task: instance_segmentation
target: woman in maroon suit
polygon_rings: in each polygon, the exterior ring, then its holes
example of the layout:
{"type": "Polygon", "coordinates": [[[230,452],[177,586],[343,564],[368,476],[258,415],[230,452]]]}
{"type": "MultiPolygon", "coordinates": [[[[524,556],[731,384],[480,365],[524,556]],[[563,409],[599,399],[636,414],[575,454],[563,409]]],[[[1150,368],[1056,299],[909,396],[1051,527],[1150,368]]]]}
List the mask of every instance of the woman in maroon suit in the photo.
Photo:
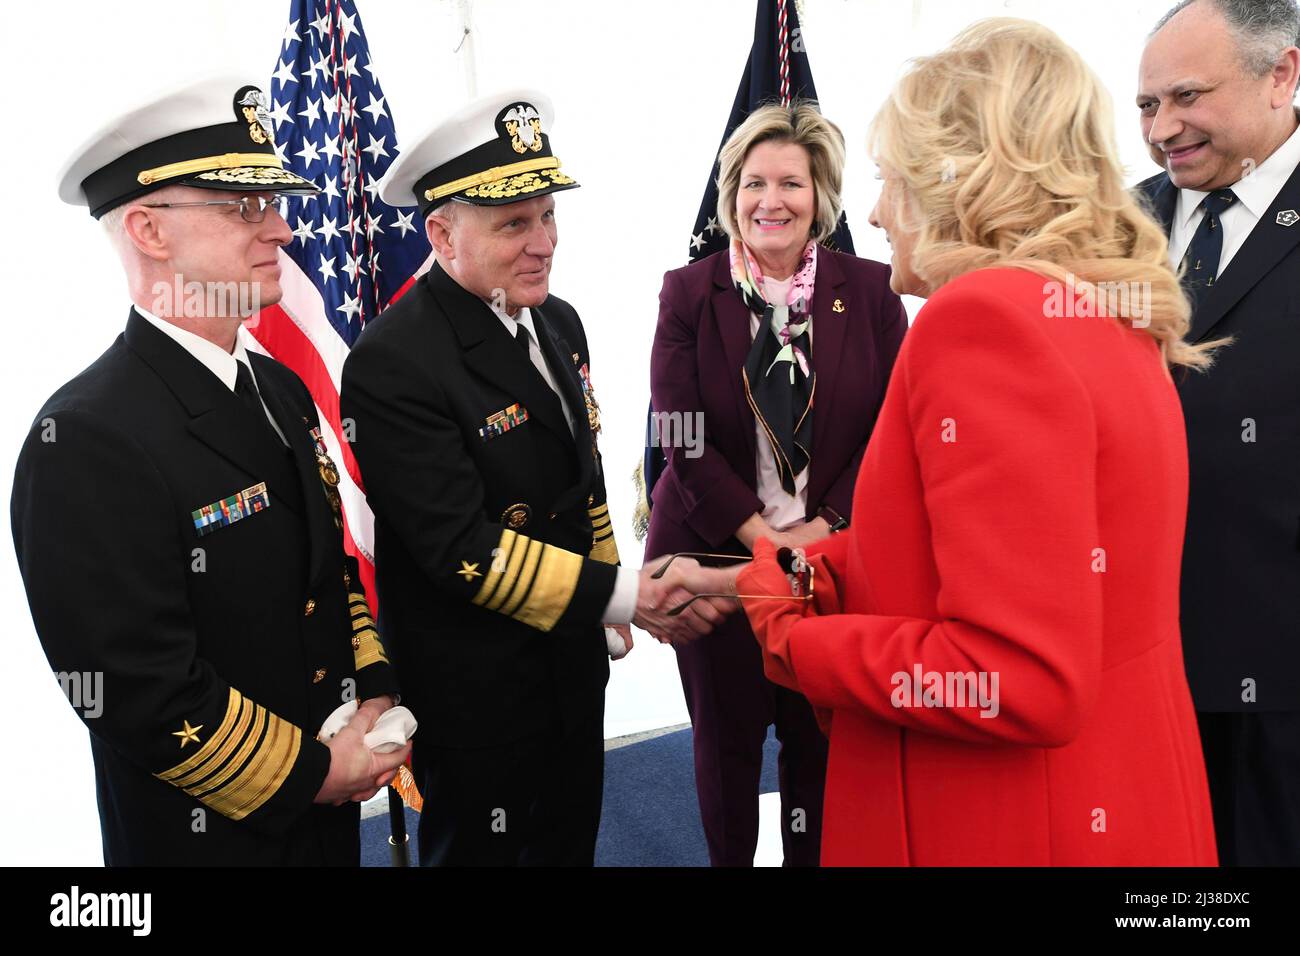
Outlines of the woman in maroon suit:
{"type": "Polygon", "coordinates": [[[927,297],[901,351],[856,487],[853,529],[809,548],[811,600],[795,599],[781,558],[762,540],[741,572],[699,568],[692,590],[740,594],[773,680],[807,695],[831,738],[821,861],[829,865],[1214,865],[1216,856],[1206,777],[1181,651],[1178,610],[1180,558],[1187,503],[1187,453],[1182,414],[1171,374],[1207,365],[1209,345],[1184,343],[1190,309],[1169,263],[1165,234],[1123,187],[1107,94],[1077,54],[1044,26],[995,19],[970,27],[949,49],[916,62],[876,119],[872,140],[885,184],[874,218],[894,244],[894,289],[927,297]]]}
{"type": "MultiPolygon", "coordinates": [[[[810,545],[845,527],[852,517],[852,487],[907,324],[901,301],[889,288],[889,267],[820,247],[838,224],[844,149],[842,133],[809,102],[759,108],[734,132],[720,155],[718,218],[731,238],[730,249],[665,275],[651,366],[652,401],[669,465],[655,486],[646,555],[688,551],[748,555],[759,536],[790,546],[810,545]]],[[[758,831],[758,786],[767,727],[774,722],[781,745],[779,761],[784,855],[787,865],[817,865],[827,746],[805,697],[766,680],[758,647],[744,615],[733,615],[708,637],[674,648],[694,731],[696,781],[704,829],[713,865],[752,865],[758,831]]]]}

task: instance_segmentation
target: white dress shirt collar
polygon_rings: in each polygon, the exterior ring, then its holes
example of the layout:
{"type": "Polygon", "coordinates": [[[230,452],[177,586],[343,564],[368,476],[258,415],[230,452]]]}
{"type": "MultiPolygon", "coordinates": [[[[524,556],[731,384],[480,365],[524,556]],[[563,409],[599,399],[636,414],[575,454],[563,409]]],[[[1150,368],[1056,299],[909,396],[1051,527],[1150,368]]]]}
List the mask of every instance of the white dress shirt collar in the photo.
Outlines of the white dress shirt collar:
{"type": "Polygon", "coordinates": [[[488,302],[489,307],[502,323],[513,339],[516,334],[516,326],[522,326],[530,336],[530,345],[540,345],[536,332],[530,310],[522,306],[514,317],[509,316],[505,311],[499,308],[494,303],[488,302]]]}
{"type": "Polygon", "coordinates": [[[176,342],[220,380],[229,390],[234,391],[237,379],[237,361],[245,364],[252,374],[252,366],[242,342],[236,337],[233,354],[205,339],[157,316],[137,305],[135,311],[166,335],[176,342]]]}
{"type": "MultiPolygon", "coordinates": [[[[1256,166],[1253,173],[1246,175],[1230,187],[1239,200],[1252,214],[1256,220],[1262,218],[1300,163],[1300,125],[1291,136],[1263,162],[1256,166]]],[[[1180,188],[1176,219],[1179,225],[1186,227],[1209,192],[1180,188]]]]}

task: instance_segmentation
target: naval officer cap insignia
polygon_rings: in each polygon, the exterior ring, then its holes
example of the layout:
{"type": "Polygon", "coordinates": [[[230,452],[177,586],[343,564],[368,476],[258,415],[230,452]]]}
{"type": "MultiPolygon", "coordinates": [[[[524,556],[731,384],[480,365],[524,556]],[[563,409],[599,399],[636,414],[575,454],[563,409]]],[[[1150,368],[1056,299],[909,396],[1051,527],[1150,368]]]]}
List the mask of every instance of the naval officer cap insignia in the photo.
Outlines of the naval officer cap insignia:
{"type": "Polygon", "coordinates": [[[393,206],[419,206],[422,218],[449,199],[479,205],[504,205],[580,185],[561,170],[559,159],[552,152],[550,129],[554,116],[549,99],[535,90],[517,89],[475,100],[444,119],[412,143],[407,143],[402,153],[388,169],[379,186],[380,199],[393,206]]]}
{"type": "Polygon", "coordinates": [[[167,185],[182,185],[229,191],[257,191],[312,195],[320,190],[311,182],[285,169],[276,153],[266,96],[261,90],[236,78],[207,78],[133,106],[86,140],[72,155],[59,173],[59,196],[66,203],[88,206],[95,219],[111,209],[167,185]]]}

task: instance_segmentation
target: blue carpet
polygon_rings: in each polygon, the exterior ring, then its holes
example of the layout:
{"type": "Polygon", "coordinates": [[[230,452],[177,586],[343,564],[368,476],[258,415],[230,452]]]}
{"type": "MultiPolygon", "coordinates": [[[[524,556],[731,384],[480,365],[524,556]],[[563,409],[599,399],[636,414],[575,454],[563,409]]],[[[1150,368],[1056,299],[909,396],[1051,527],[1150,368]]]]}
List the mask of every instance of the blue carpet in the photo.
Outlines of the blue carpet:
{"type": "MultiPolygon", "coordinates": [[[[596,853],[596,866],[708,866],[708,855],[700,820],[695,787],[691,731],[686,729],[606,752],[604,802],[596,853]]],[[[362,866],[389,866],[387,814],[361,821],[362,866]]],[[[769,729],[759,792],[777,791],[776,760],[777,742],[769,729]]],[[[418,815],[407,809],[406,815],[411,862],[415,864],[418,815]]]]}

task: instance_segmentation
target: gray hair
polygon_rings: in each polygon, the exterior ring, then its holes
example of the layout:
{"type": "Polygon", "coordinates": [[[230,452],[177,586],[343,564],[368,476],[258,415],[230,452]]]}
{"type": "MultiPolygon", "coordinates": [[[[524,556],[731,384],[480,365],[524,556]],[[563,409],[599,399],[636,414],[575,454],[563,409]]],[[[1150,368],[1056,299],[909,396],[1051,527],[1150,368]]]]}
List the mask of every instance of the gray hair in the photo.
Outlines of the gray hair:
{"type": "Polygon", "coordinates": [[[451,197],[429,209],[425,216],[426,225],[429,218],[433,216],[438,216],[446,220],[449,225],[455,224],[459,216],[460,207],[468,204],[451,197]]]}
{"type": "Polygon", "coordinates": [[[124,221],[127,211],[134,205],[141,202],[167,202],[185,198],[182,194],[184,188],[175,184],[170,184],[151,191],[145,196],[123,202],[111,208],[100,216],[98,221],[105,234],[115,245],[125,239],[124,221]]]}
{"type": "Polygon", "coordinates": [[[116,242],[119,237],[123,235],[123,223],[129,203],[124,203],[109,210],[100,216],[99,223],[110,240],[116,242]]]}
{"type": "MultiPolygon", "coordinates": [[[[1235,36],[1244,69],[1253,76],[1262,77],[1271,71],[1287,47],[1300,46],[1300,11],[1295,0],[1206,0],[1223,16],[1235,36]]],[[[1149,36],[1153,36],[1178,14],[1199,0],[1182,0],[1161,18],[1149,36]]]]}

